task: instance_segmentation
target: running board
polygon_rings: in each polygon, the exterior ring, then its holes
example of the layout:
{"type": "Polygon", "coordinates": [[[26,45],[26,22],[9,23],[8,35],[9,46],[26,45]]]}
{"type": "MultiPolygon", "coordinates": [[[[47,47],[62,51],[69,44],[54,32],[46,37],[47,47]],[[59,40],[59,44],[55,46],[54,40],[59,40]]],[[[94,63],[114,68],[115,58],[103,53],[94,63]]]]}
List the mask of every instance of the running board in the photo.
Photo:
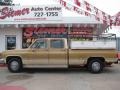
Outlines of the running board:
{"type": "Polygon", "coordinates": [[[24,68],[68,68],[68,66],[66,65],[23,65],[24,68]]]}

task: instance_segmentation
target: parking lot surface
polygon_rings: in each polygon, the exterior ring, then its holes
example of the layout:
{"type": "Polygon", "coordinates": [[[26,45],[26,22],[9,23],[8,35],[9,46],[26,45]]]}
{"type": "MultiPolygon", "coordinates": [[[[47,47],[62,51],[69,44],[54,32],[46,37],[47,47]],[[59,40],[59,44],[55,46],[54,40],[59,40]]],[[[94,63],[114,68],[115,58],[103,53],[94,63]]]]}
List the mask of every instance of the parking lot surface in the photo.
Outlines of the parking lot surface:
{"type": "Polygon", "coordinates": [[[68,70],[62,69],[26,69],[21,73],[10,73],[7,69],[6,67],[0,67],[0,90],[36,90],[120,90],[120,64],[116,65],[111,66],[113,67],[108,67],[104,69],[103,73],[99,74],[92,74],[87,71],[88,70],[82,69],[72,69],[68,70]]]}

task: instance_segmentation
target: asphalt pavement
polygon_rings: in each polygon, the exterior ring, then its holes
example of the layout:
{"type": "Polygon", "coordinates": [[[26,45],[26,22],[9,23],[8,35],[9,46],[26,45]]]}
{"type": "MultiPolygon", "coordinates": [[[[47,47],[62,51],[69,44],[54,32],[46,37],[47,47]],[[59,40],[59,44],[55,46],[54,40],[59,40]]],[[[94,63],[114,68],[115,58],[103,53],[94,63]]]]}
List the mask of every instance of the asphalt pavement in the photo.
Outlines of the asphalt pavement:
{"type": "Polygon", "coordinates": [[[120,90],[120,64],[116,64],[118,65],[112,65],[112,67],[108,67],[104,69],[104,71],[100,74],[93,74],[89,73],[86,69],[50,69],[23,69],[25,70],[21,73],[10,73],[7,69],[6,67],[0,67],[0,90],[120,90]]]}

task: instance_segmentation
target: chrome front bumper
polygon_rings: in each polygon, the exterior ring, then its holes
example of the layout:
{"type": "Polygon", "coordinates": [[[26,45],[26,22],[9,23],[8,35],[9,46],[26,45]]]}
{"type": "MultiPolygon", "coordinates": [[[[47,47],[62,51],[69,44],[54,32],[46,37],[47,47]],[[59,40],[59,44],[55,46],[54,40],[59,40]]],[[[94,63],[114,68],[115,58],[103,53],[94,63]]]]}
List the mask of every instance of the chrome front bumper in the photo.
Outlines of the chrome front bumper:
{"type": "Polygon", "coordinates": [[[120,59],[119,59],[115,62],[113,63],[117,64],[120,64],[120,59]]]}
{"type": "Polygon", "coordinates": [[[5,63],[4,59],[0,59],[0,64],[5,64],[5,63]]]}
{"type": "Polygon", "coordinates": [[[120,59],[118,59],[118,64],[120,64],[120,59]]]}

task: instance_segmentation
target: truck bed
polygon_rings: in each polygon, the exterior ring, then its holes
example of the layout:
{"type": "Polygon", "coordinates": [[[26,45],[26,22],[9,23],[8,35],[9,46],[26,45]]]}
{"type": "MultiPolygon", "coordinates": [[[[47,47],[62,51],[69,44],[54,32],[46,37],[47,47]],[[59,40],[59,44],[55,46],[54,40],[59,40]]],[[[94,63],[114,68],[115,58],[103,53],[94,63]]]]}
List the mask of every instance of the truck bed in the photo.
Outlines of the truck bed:
{"type": "Polygon", "coordinates": [[[100,40],[98,41],[71,41],[70,46],[71,49],[116,49],[116,41],[115,40],[111,40],[105,41],[100,40]]]}

